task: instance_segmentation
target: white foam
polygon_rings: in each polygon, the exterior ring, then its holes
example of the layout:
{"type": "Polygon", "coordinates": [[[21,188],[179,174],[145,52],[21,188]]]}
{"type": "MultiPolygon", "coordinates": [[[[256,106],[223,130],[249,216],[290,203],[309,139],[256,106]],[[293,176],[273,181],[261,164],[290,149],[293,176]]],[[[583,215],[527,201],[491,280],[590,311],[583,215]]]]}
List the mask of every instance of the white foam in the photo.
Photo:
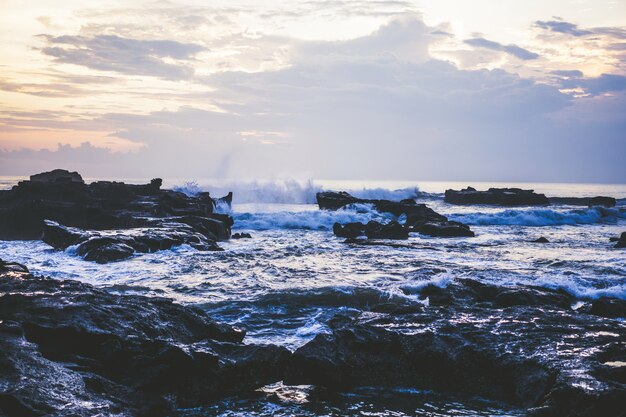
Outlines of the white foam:
{"type": "Polygon", "coordinates": [[[538,226],[573,225],[584,224],[609,223],[615,223],[620,219],[626,219],[626,211],[619,208],[614,208],[592,207],[594,208],[570,210],[538,209],[511,209],[495,212],[456,213],[448,215],[450,220],[458,221],[470,225],[505,225],[538,226]]]}
{"type": "Polygon", "coordinates": [[[238,230],[260,230],[283,229],[326,230],[330,230],[335,222],[343,223],[354,222],[359,222],[366,223],[372,220],[382,221],[386,222],[394,218],[391,214],[381,213],[373,209],[371,205],[367,204],[357,204],[336,211],[318,210],[296,211],[263,212],[253,213],[233,213],[235,228],[238,230]]]}

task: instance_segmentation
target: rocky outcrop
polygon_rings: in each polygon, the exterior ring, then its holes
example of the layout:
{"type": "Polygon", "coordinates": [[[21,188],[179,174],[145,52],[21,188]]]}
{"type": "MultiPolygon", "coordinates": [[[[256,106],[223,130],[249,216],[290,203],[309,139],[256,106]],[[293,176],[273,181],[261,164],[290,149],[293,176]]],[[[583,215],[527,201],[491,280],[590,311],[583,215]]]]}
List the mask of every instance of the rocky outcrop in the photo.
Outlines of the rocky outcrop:
{"type": "Polygon", "coordinates": [[[616,242],[616,244],[614,246],[614,248],[626,248],[626,232],[622,232],[620,236],[621,237],[611,238],[610,241],[612,242],[616,242]]]}
{"type": "MultiPolygon", "coordinates": [[[[475,396],[526,409],[529,416],[619,416],[626,397],[624,385],[624,344],[626,340],[626,327],[625,323],[571,309],[572,296],[561,291],[522,286],[512,288],[498,287],[471,280],[459,280],[444,288],[433,285],[424,286],[416,295],[429,300],[429,307],[386,309],[390,314],[348,313],[339,314],[329,323],[330,333],[317,335],[315,339],[294,352],[284,380],[288,384],[311,384],[333,390],[345,391],[360,386],[409,387],[463,396],[475,396]]],[[[611,308],[612,314],[620,314],[621,308],[611,308]]]]}
{"type": "Polygon", "coordinates": [[[549,200],[550,204],[567,205],[586,206],[591,207],[595,206],[612,207],[616,206],[616,199],[612,197],[602,196],[597,196],[595,197],[550,197],[549,200]]]}
{"type": "Polygon", "coordinates": [[[222,397],[249,392],[268,383],[280,380],[290,354],[286,349],[269,345],[242,344],[245,331],[215,322],[200,309],[178,305],[167,299],[112,294],[75,281],[60,281],[32,276],[22,265],[0,262],[0,414],[10,416],[162,416],[173,415],[176,408],[205,405],[222,397]]]}
{"type": "Polygon", "coordinates": [[[471,237],[476,236],[469,226],[456,222],[451,222],[444,216],[431,209],[424,204],[417,204],[413,199],[408,199],[397,202],[386,200],[368,200],[356,198],[345,192],[328,192],[316,193],[319,209],[335,210],[353,204],[371,204],[378,212],[390,213],[397,217],[405,215],[407,219],[403,225],[394,222],[384,225],[378,222],[369,222],[367,226],[360,223],[334,224],[333,229],[336,236],[352,239],[364,235],[374,239],[408,239],[408,232],[418,232],[426,235],[444,237],[471,237]]]}
{"type": "Polygon", "coordinates": [[[365,236],[369,239],[409,239],[408,231],[406,227],[394,221],[384,224],[375,221],[371,221],[366,224],[358,222],[349,223],[342,225],[336,222],[333,226],[333,231],[335,235],[339,237],[354,238],[361,236],[365,236]]]}
{"type": "Polygon", "coordinates": [[[45,220],[42,241],[59,250],[64,250],[75,244],[77,254],[86,260],[104,263],[125,259],[132,256],[136,253],[146,253],[169,249],[177,245],[187,244],[199,250],[216,251],[223,250],[215,243],[215,236],[213,232],[204,228],[204,224],[200,222],[197,229],[185,223],[171,222],[163,222],[159,225],[153,225],[149,227],[110,231],[84,231],[77,228],[66,227],[50,220],[45,220]],[[203,232],[197,232],[198,228],[203,232]]]}
{"type": "Polygon", "coordinates": [[[66,170],[62,169],[56,169],[51,171],[33,175],[30,176],[30,181],[33,182],[58,183],[66,183],[71,182],[80,183],[84,183],[82,176],[77,172],[70,172],[66,170]]]}
{"type": "Polygon", "coordinates": [[[479,204],[486,205],[511,206],[520,206],[527,205],[531,206],[540,205],[547,205],[550,203],[547,197],[543,194],[538,194],[531,190],[525,190],[517,188],[491,188],[486,191],[478,191],[470,186],[462,190],[454,190],[450,189],[445,191],[444,201],[450,204],[465,205],[479,204]]]}
{"type": "MultiPolygon", "coordinates": [[[[148,219],[155,217],[206,217],[213,214],[216,202],[206,193],[201,193],[193,198],[179,192],[161,189],[162,179],[154,179],[148,184],[138,185],[107,181],[101,181],[85,184],[79,174],[60,170],[32,176],[32,180],[21,182],[10,190],[0,192],[0,239],[6,240],[17,239],[41,239],[44,219],[52,220],[68,226],[92,230],[121,229],[146,226],[148,219]]],[[[230,204],[232,193],[219,201],[224,204],[230,204]]],[[[220,240],[227,236],[215,236],[220,240]]]]}

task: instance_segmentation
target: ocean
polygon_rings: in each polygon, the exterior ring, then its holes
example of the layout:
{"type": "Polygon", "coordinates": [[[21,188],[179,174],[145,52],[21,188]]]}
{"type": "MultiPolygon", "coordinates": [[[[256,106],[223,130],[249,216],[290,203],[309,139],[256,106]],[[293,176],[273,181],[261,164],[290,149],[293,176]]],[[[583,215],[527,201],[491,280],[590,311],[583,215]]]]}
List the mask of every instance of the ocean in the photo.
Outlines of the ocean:
{"type": "MultiPolygon", "coordinates": [[[[182,303],[200,306],[216,319],[248,329],[245,343],[273,343],[295,350],[328,329],[327,322],[340,311],[361,310],[375,301],[385,300],[391,303],[429,303],[417,295],[427,283],[442,287],[459,278],[469,278],[500,286],[527,284],[554,289],[559,288],[583,300],[607,296],[626,299],[626,258],[622,250],[614,250],[608,240],[626,230],[626,184],[551,184],[348,181],[167,181],[163,186],[192,194],[205,189],[215,197],[234,191],[232,208],[220,207],[234,218],[233,232],[249,232],[253,238],[221,242],[224,252],[200,252],[186,245],[169,250],[135,256],[128,260],[101,265],[77,258],[71,247],[62,253],[39,241],[0,241],[0,257],[27,265],[33,273],[59,278],[76,279],[116,292],[168,297],[182,303]],[[354,246],[333,235],[332,226],[335,222],[393,221],[393,215],[378,213],[365,203],[331,212],[318,210],[314,194],[321,190],[346,190],[358,197],[399,200],[411,197],[453,220],[466,223],[477,233],[475,238],[440,238],[411,234],[407,247],[354,246]],[[508,186],[533,189],[550,197],[612,196],[618,199],[616,208],[553,205],[545,207],[522,207],[454,206],[443,202],[443,192],[448,188],[463,188],[469,185],[479,189],[508,186]],[[550,241],[545,245],[530,242],[541,235],[550,241]]],[[[181,410],[182,415],[219,415],[238,416],[261,415],[366,415],[370,416],[439,415],[517,415],[519,410],[494,409],[474,401],[452,402],[435,394],[412,390],[381,391],[363,390],[313,405],[303,401],[307,387],[287,387],[280,385],[266,387],[257,397],[229,399],[207,409],[181,410]]],[[[21,178],[0,176],[0,188],[9,188],[21,178]]]]}

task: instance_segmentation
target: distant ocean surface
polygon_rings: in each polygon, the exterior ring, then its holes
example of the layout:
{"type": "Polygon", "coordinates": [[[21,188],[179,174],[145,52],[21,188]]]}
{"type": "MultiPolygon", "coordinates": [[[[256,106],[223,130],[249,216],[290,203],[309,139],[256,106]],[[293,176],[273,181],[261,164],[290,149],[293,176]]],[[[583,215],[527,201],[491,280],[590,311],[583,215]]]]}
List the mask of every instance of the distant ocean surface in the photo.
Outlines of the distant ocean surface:
{"type": "MultiPolygon", "coordinates": [[[[562,289],[582,299],[610,296],[626,299],[626,258],[624,250],[614,250],[608,240],[626,230],[626,184],[582,184],[447,182],[316,181],[302,182],[287,180],[268,182],[203,181],[191,182],[166,180],[164,186],[192,194],[205,189],[217,198],[233,190],[234,196],[231,214],[235,222],[232,232],[250,232],[254,238],[220,243],[225,252],[199,252],[188,246],[133,257],[129,260],[102,265],[84,261],[68,250],[58,253],[40,241],[0,241],[0,257],[25,264],[35,273],[61,278],[78,279],[119,292],[172,297],[180,302],[200,305],[216,319],[244,327],[249,331],[245,342],[281,344],[293,350],[327,329],[327,321],[340,310],[363,308],[374,297],[391,300],[398,299],[420,302],[416,293],[430,282],[442,287],[457,278],[471,278],[503,286],[513,286],[519,283],[562,289]],[[393,216],[379,213],[365,204],[334,212],[320,211],[315,203],[315,193],[322,190],[346,190],[359,197],[393,199],[413,198],[450,218],[471,225],[477,236],[473,238],[436,238],[412,234],[409,240],[415,248],[399,248],[368,246],[352,247],[332,234],[333,222],[392,220],[393,216]],[[508,186],[533,189],[550,197],[572,197],[611,196],[618,199],[617,207],[607,208],[560,205],[506,208],[481,206],[456,206],[443,203],[443,192],[448,188],[460,189],[467,186],[483,189],[508,186]],[[529,242],[542,235],[551,243],[539,245],[529,242]]],[[[267,415],[263,404],[255,403],[239,414],[222,405],[211,412],[224,415],[267,415]]],[[[365,400],[362,410],[355,406],[353,415],[406,415],[401,413],[369,409],[365,400]],[[374,414],[358,414],[369,410],[374,414]]],[[[422,409],[425,415],[477,415],[458,405],[458,412],[422,409]]],[[[9,188],[22,178],[0,176],[0,188],[9,188]]],[[[292,415],[295,411],[277,409],[273,415],[292,415]]],[[[487,415],[512,415],[495,412],[487,415]]]]}

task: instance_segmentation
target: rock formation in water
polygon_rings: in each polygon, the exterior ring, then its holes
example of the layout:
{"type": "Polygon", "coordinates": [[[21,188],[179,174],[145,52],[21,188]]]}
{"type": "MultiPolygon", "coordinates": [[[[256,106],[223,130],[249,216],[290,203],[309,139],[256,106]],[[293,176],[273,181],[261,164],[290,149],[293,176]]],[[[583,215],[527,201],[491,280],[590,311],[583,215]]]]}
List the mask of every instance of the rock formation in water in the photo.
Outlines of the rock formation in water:
{"type": "Polygon", "coordinates": [[[491,188],[486,191],[478,191],[470,186],[462,190],[454,190],[450,189],[445,191],[444,201],[450,204],[465,205],[479,204],[486,205],[511,206],[523,206],[548,205],[550,200],[543,194],[538,194],[531,190],[525,190],[517,188],[491,188]]]}
{"type": "Polygon", "coordinates": [[[154,179],[148,184],[136,185],[119,182],[101,181],[85,184],[78,173],[61,170],[48,172],[31,176],[31,180],[21,182],[10,190],[0,192],[0,239],[43,239],[57,249],[64,249],[70,245],[81,244],[80,250],[86,259],[105,262],[127,258],[136,252],[152,252],[185,243],[202,250],[220,250],[217,241],[229,239],[233,222],[230,216],[214,213],[216,204],[231,205],[232,193],[216,201],[206,192],[191,197],[179,192],[161,189],[162,179],[154,179]],[[70,244],[60,243],[54,238],[58,235],[64,235],[67,240],[68,234],[74,236],[70,244]]]}
{"type": "Polygon", "coordinates": [[[319,209],[334,210],[353,204],[370,204],[378,211],[392,214],[396,216],[406,216],[406,221],[403,226],[393,222],[387,225],[374,221],[364,225],[360,223],[349,223],[344,225],[338,224],[334,225],[333,230],[338,237],[353,238],[366,234],[367,238],[407,239],[409,231],[418,232],[425,235],[443,237],[474,237],[474,233],[468,226],[458,222],[449,221],[446,217],[436,212],[423,204],[417,204],[413,199],[407,199],[397,202],[386,200],[378,200],[358,199],[345,192],[337,192],[329,191],[316,194],[319,209]],[[402,232],[398,226],[405,228],[402,232]]]}

